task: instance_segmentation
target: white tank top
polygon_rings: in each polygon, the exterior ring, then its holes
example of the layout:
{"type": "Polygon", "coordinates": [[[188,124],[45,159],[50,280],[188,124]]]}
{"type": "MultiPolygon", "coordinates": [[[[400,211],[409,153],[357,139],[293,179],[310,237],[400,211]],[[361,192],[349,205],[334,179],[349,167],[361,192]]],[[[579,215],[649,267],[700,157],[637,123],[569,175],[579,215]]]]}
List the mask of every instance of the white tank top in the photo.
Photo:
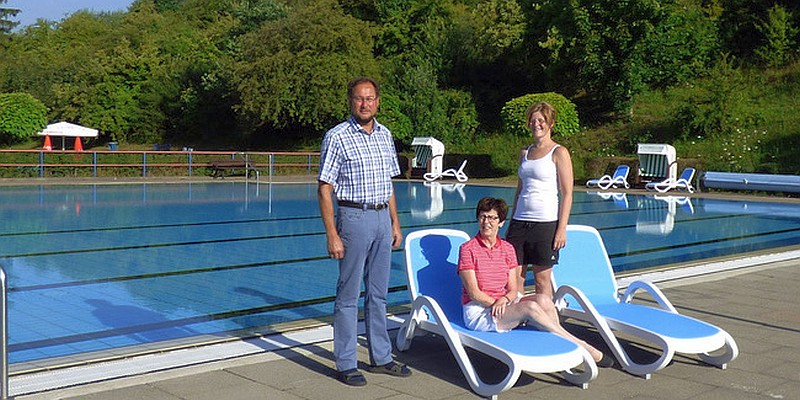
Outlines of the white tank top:
{"type": "Polygon", "coordinates": [[[518,168],[518,175],[521,181],[521,187],[517,203],[514,208],[513,219],[525,221],[544,222],[550,222],[557,221],[559,208],[557,171],[553,156],[554,151],[561,145],[555,145],[545,156],[535,160],[528,160],[529,145],[518,168]]]}

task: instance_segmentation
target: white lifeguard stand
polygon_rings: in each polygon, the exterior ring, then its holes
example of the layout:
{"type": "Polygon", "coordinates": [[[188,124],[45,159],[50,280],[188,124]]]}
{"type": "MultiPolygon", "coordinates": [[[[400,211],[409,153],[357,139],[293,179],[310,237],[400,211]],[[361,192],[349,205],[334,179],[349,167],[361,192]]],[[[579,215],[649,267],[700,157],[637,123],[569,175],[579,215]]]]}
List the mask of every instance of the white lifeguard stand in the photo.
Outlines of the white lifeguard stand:
{"type": "Polygon", "coordinates": [[[415,137],[412,142],[411,146],[415,153],[412,163],[412,176],[422,176],[427,173],[432,174],[441,175],[442,171],[443,159],[445,148],[443,143],[432,137],[415,137]]]}

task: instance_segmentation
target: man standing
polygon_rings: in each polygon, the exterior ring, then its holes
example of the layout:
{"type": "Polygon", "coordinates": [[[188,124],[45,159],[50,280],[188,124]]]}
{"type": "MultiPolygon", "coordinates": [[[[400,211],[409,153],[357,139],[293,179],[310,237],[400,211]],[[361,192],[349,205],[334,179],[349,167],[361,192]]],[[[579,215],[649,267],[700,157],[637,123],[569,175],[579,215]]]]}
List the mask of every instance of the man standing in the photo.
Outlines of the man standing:
{"type": "Polygon", "coordinates": [[[351,114],[350,118],[327,132],[321,146],[318,200],[327,238],[327,249],[331,258],[339,260],[339,273],[334,310],[334,355],[339,379],[347,385],[356,386],[366,385],[366,379],[357,368],[357,340],[358,302],[362,278],[365,286],[365,320],[371,372],[406,377],[412,375],[407,366],[396,363],[391,356],[392,347],[386,327],[386,301],[391,263],[391,248],[400,246],[402,238],[391,178],[400,174],[391,132],[375,119],[380,100],[380,85],[371,78],[359,77],[348,84],[348,98],[351,114]],[[333,194],[338,204],[338,216],[334,219],[333,194]]]}

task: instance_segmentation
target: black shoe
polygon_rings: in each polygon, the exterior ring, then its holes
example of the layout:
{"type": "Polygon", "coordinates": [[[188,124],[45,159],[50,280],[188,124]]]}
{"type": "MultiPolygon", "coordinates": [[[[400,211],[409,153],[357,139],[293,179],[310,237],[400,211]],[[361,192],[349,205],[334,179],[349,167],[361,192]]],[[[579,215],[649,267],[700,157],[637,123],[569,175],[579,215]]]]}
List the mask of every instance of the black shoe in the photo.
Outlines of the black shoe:
{"type": "Polygon", "coordinates": [[[338,377],[340,381],[347,385],[352,386],[365,386],[367,383],[367,381],[363,374],[356,369],[352,369],[350,370],[338,372],[338,377]]]}
{"type": "Polygon", "coordinates": [[[610,356],[603,354],[602,359],[597,362],[596,363],[598,367],[604,368],[608,368],[612,367],[616,364],[615,363],[614,359],[610,356]]]}
{"type": "Polygon", "coordinates": [[[368,370],[369,372],[386,374],[399,377],[407,377],[411,376],[412,372],[406,365],[402,365],[395,362],[396,361],[392,361],[382,366],[370,366],[368,370]]]}

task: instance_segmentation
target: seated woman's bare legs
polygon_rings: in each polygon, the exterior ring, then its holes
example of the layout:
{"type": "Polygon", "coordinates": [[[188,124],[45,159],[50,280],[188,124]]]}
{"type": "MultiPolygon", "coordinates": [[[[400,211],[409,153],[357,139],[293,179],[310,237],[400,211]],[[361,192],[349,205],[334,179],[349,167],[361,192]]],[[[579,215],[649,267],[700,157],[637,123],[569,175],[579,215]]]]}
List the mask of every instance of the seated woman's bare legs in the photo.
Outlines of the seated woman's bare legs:
{"type": "Polygon", "coordinates": [[[533,325],[542,330],[552,332],[569,340],[579,345],[587,350],[595,361],[600,361],[603,357],[603,353],[586,342],[574,336],[560,325],[557,316],[553,319],[554,307],[552,313],[547,307],[543,308],[539,302],[546,302],[547,297],[537,298],[541,295],[524,296],[519,302],[507,306],[502,317],[496,320],[498,329],[503,330],[513,329],[523,322],[533,325]]]}

